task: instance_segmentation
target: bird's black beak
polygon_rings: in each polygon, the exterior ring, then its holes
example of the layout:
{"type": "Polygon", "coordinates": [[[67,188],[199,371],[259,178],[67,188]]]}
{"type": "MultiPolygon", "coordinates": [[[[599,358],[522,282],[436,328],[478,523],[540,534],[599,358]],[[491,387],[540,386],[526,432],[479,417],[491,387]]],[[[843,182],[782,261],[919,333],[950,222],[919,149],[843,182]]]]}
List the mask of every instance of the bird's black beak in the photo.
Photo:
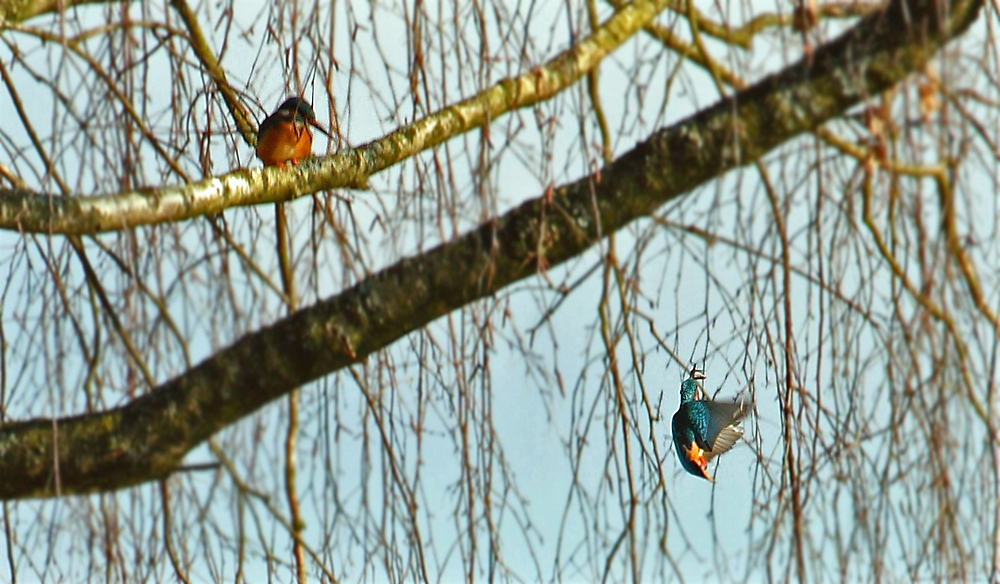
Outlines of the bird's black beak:
{"type": "Polygon", "coordinates": [[[332,139],[333,138],[329,132],[320,124],[314,119],[307,122],[328,137],[332,139]]]}

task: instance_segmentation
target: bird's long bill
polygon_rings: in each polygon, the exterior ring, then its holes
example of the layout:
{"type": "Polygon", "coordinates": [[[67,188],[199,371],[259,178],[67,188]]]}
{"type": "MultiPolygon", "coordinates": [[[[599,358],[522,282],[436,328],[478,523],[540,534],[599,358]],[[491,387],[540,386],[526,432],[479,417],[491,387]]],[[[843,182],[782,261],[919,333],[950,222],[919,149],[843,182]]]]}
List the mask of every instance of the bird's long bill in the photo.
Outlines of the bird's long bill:
{"type": "Polygon", "coordinates": [[[309,124],[314,127],[328,137],[332,139],[331,134],[320,124],[315,120],[309,120],[309,124]]]}

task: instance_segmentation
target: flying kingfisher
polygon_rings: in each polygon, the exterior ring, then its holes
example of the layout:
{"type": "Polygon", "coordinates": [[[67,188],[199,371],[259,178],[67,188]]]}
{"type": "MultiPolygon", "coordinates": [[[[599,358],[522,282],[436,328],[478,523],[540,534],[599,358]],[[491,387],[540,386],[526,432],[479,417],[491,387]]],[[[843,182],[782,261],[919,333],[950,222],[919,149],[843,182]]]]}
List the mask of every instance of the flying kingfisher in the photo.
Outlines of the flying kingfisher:
{"type": "Polygon", "coordinates": [[[314,111],[308,102],[297,96],[288,98],[277,110],[266,118],[259,127],[256,153],[266,166],[274,166],[283,167],[287,161],[296,166],[299,161],[311,155],[312,137],[309,126],[314,127],[329,137],[329,132],[317,122],[314,111]]]}
{"type": "Polygon", "coordinates": [[[704,373],[693,369],[688,379],[682,382],[680,392],[680,405],[672,420],[673,442],[682,467],[691,474],[715,482],[707,471],[708,463],[715,457],[724,453],[733,447],[743,434],[743,429],[740,424],[749,411],[743,403],[729,403],[714,401],[707,398],[700,382],[705,379],[704,373]]]}

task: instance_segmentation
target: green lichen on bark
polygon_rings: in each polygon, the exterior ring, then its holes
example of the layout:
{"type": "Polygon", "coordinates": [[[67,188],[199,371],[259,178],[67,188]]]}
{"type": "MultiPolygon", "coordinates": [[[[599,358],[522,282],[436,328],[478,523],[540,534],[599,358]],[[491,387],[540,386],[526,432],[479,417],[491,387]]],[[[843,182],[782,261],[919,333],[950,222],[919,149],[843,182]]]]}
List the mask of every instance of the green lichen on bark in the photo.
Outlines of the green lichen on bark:
{"type": "Polygon", "coordinates": [[[57,420],[37,420],[0,426],[0,499],[56,495],[53,469],[59,467],[60,493],[100,491],[125,487],[165,476],[179,464],[184,454],[224,427],[299,386],[354,363],[450,311],[536,273],[544,261],[553,266],[585,251],[600,238],[738,165],[750,163],[778,145],[805,132],[905,78],[948,39],[964,31],[979,13],[980,2],[952,2],[948,23],[936,23],[938,12],[933,2],[910,1],[906,16],[898,4],[862,20],[855,30],[819,49],[810,63],[801,62],[655,135],[601,170],[600,177],[586,177],[526,203],[462,237],[390,267],[343,292],[243,338],[177,378],[125,406],[109,412],[57,420]],[[897,32],[909,25],[921,34],[909,38],[897,32]]]}
{"type": "MultiPolygon", "coordinates": [[[[187,185],[162,187],[154,193],[125,192],[93,197],[49,197],[42,194],[0,190],[0,228],[37,233],[87,234],[181,220],[218,213],[231,206],[273,203],[337,188],[366,188],[368,177],[471,129],[485,125],[511,110],[530,106],[550,98],[582,78],[607,55],[647,24],[669,3],[665,0],[638,0],[616,13],[590,36],[545,64],[514,79],[505,80],[475,96],[436,112],[372,143],[324,157],[320,163],[293,170],[265,169],[264,174],[240,170],[187,185]],[[229,185],[231,195],[217,188],[219,184],[229,185]],[[160,204],[150,205],[149,199],[157,197],[160,204]],[[283,173],[281,178],[268,172],[283,173]],[[231,196],[234,190],[241,196],[231,196]]],[[[245,113],[235,104],[231,104],[239,126],[247,136],[245,113]]]]}

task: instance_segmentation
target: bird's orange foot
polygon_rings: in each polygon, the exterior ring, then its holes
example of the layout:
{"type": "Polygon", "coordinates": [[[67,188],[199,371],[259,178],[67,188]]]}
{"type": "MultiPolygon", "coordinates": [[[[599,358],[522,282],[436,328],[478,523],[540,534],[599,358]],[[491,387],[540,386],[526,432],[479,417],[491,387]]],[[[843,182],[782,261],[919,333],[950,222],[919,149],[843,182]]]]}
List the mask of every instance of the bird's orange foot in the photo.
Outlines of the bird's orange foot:
{"type": "Polygon", "coordinates": [[[707,462],[704,456],[704,451],[698,446],[696,442],[692,441],[692,443],[686,448],[684,452],[688,459],[702,467],[707,466],[707,462]]]}
{"type": "Polygon", "coordinates": [[[704,455],[705,453],[703,449],[698,446],[696,442],[692,441],[691,445],[685,449],[685,454],[689,460],[697,465],[703,477],[710,482],[714,482],[714,478],[707,473],[708,462],[704,455]]]}

